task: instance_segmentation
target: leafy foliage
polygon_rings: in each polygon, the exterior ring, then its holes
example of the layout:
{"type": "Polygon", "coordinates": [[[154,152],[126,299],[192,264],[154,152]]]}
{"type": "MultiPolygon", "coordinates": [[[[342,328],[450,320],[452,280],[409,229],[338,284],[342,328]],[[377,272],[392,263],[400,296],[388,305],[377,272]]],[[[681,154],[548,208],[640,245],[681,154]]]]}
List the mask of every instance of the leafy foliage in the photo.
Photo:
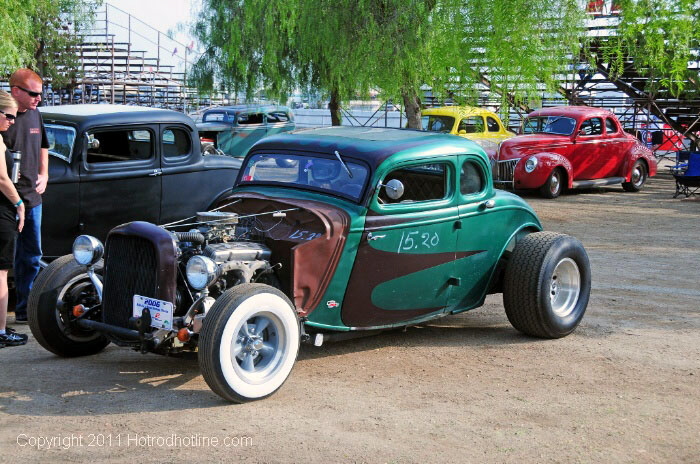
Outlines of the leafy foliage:
{"type": "Polygon", "coordinates": [[[0,0],[0,65],[0,73],[7,75],[19,67],[27,67],[35,69],[42,77],[50,79],[55,86],[62,86],[74,78],[77,71],[78,58],[75,52],[75,46],[81,39],[77,33],[92,22],[95,10],[102,4],[101,0],[92,1],[76,0],[0,0]]]}
{"type": "Polygon", "coordinates": [[[696,0],[619,0],[620,20],[616,35],[601,43],[599,59],[608,63],[613,77],[623,74],[625,64],[628,59],[633,59],[635,69],[639,74],[649,76],[650,92],[657,90],[654,86],[668,89],[677,96],[684,91],[699,91],[698,73],[688,69],[688,61],[698,61],[697,53],[700,49],[700,3],[696,0]]]}

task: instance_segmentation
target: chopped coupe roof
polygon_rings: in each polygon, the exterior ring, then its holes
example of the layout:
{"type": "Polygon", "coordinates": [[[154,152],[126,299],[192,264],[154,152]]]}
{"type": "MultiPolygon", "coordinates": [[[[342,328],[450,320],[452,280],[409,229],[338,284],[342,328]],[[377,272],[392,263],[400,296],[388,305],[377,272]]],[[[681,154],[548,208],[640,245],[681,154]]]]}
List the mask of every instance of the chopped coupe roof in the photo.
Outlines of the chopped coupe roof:
{"type": "Polygon", "coordinates": [[[189,116],[173,110],[127,105],[95,104],[80,104],[76,105],[48,106],[39,108],[45,121],[59,121],[70,122],[80,126],[89,127],[107,124],[119,125],[124,124],[173,123],[183,123],[194,129],[194,122],[189,116]]]}
{"type": "Polygon", "coordinates": [[[466,139],[452,135],[404,129],[365,127],[336,126],[311,129],[303,129],[264,138],[254,146],[251,152],[277,150],[308,151],[333,155],[336,150],[343,156],[365,159],[374,169],[390,156],[406,150],[418,148],[424,149],[426,154],[432,155],[445,154],[478,153],[484,155],[480,145],[466,139]]]}

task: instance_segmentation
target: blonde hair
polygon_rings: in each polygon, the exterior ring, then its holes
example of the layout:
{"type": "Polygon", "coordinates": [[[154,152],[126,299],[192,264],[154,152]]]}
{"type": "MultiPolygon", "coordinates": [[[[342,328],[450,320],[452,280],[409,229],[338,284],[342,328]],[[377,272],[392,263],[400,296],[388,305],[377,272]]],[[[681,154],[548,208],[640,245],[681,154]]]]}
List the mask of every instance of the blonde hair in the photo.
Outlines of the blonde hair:
{"type": "Polygon", "coordinates": [[[17,109],[18,105],[15,99],[7,92],[3,90],[0,90],[0,109],[17,109]]]}

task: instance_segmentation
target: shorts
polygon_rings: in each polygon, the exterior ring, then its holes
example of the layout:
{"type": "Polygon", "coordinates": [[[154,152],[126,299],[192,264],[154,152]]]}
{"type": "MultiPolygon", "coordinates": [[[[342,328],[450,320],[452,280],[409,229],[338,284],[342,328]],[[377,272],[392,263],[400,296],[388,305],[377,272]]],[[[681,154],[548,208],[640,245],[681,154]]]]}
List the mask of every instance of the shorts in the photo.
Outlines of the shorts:
{"type": "Polygon", "coordinates": [[[14,263],[15,247],[16,238],[18,233],[17,229],[18,225],[16,215],[17,215],[15,207],[12,206],[0,205],[0,270],[12,269],[14,263]]]}

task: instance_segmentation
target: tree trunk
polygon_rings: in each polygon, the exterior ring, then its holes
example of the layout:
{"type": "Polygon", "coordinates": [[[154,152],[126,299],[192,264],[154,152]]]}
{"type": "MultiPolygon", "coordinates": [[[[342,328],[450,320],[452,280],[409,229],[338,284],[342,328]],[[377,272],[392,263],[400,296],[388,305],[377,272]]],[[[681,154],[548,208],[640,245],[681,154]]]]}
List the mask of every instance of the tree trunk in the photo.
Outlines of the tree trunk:
{"type": "Polygon", "coordinates": [[[403,100],[407,121],[407,127],[413,129],[422,129],[421,123],[420,100],[414,91],[410,90],[402,93],[403,100]]]}
{"type": "Polygon", "coordinates": [[[338,91],[337,89],[332,89],[330,97],[329,108],[331,115],[332,126],[340,126],[342,123],[342,117],[340,109],[340,101],[338,91]]]}

